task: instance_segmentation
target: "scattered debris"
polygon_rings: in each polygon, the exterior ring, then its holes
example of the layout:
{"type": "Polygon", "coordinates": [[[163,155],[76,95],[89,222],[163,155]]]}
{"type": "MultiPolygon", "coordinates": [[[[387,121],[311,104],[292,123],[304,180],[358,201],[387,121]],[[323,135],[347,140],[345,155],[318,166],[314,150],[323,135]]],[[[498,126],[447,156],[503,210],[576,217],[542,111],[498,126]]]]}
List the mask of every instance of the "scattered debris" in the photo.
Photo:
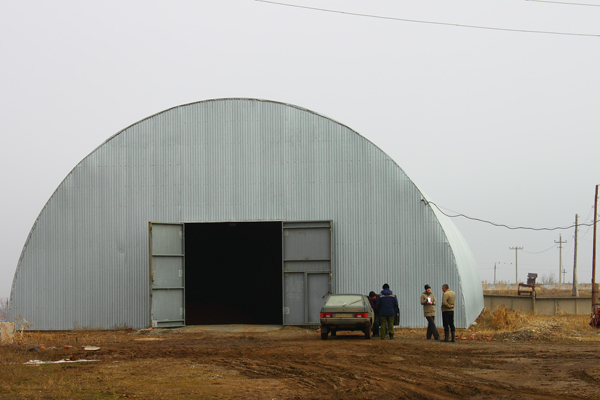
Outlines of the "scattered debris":
{"type": "Polygon", "coordinates": [[[100,347],[92,346],[82,346],[82,349],[86,351],[97,351],[101,349],[100,347]]]}
{"type": "Polygon", "coordinates": [[[474,340],[483,341],[481,340],[490,341],[497,341],[491,336],[493,335],[485,334],[477,331],[473,331],[469,334],[461,334],[457,337],[461,340],[474,340]]]}
{"type": "Polygon", "coordinates": [[[30,361],[24,363],[24,365],[32,365],[51,364],[67,363],[84,362],[91,362],[100,361],[98,360],[88,360],[82,359],[78,360],[62,359],[63,360],[53,361],[48,361],[32,360],[28,360],[30,361]]]}

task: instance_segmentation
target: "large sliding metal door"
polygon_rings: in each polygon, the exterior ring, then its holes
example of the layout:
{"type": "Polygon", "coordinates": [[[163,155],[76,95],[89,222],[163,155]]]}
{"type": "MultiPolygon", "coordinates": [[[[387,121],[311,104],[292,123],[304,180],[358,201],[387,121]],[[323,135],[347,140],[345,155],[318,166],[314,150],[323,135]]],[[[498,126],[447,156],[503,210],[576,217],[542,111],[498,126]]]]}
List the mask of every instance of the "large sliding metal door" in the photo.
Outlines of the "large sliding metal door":
{"type": "Polygon", "coordinates": [[[332,270],[331,221],[318,221],[314,222],[283,222],[283,268],[284,280],[283,303],[284,325],[300,325],[305,324],[312,325],[320,323],[320,310],[327,294],[331,292],[332,270]]]}
{"type": "Polygon", "coordinates": [[[184,245],[184,224],[158,223],[149,222],[150,271],[150,318],[152,327],[176,327],[185,325],[185,306],[184,269],[185,261],[184,256],[185,252],[184,245]]]}

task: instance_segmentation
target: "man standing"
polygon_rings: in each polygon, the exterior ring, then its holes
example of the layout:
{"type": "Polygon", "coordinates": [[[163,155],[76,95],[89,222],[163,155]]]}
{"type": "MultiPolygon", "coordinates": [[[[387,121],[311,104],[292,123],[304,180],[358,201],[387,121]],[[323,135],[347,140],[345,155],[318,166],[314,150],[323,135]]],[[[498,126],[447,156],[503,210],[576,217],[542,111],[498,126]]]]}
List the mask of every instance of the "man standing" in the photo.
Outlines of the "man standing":
{"type": "Polygon", "coordinates": [[[442,300],[442,314],[444,330],[445,336],[443,342],[449,342],[449,329],[451,332],[452,337],[451,342],[455,342],[454,310],[455,298],[455,293],[449,289],[449,284],[444,284],[442,287],[443,292],[444,292],[442,300]]]}
{"type": "Polygon", "coordinates": [[[389,288],[389,286],[386,282],[383,286],[380,294],[376,301],[376,306],[379,311],[381,327],[379,331],[381,339],[385,339],[386,333],[389,333],[390,339],[393,339],[394,333],[394,329],[393,324],[394,322],[395,310],[398,306],[398,302],[397,298],[389,288]]]}
{"type": "Polygon", "coordinates": [[[425,291],[421,296],[421,304],[423,305],[424,315],[428,322],[426,337],[428,341],[433,336],[435,340],[440,340],[439,334],[436,327],[435,323],[435,319],[436,311],[435,307],[437,303],[435,297],[431,292],[431,288],[427,283],[424,287],[425,291]]]}
{"type": "Polygon", "coordinates": [[[369,301],[374,312],[374,320],[372,329],[374,337],[379,335],[380,318],[376,303],[378,296],[375,292],[371,291],[369,294],[369,301]]]}

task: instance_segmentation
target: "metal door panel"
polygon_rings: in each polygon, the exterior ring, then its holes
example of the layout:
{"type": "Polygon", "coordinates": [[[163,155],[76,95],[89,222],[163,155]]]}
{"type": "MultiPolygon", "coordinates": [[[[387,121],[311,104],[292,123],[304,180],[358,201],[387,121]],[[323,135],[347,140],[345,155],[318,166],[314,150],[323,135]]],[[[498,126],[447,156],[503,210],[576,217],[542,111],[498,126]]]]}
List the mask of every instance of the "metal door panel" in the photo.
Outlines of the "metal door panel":
{"type": "Polygon", "coordinates": [[[308,323],[313,324],[320,324],[320,311],[325,301],[325,298],[329,291],[329,274],[317,273],[318,274],[311,273],[307,275],[307,289],[308,294],[307,298],[308,306],[308,323]]]}
{"type": "Polygon", "coordinates": [[[184,277],[185,271],[184,224],[158,223],[149,223],[150,276],[150,319],[153,327],[176,327],[185,325],[185,298],[184,277]]]}
{"type": "Polygon", "coordinates": [[[305,309],[304,305],[305,291],[305,278],[304,273],[291,273],[285,274],[284,283],[285,302],[284,305],[284,319],[285,323],[295,325],[300,324],[304,324],[305,320],[305,309]]]}
{"type": "Polygon", "coordinates": [[[330,292],[332,273],[331,221],[312,221],[310,222],[284,222],[282,227],[283,243],[283,255],[284,291],[283,295],[284,313],[284,324],[290,325],[309,324],[320,324],[319,312],[324,300],[323,297],[330,292]]]}
{"type": "Polygon", "coordinates": [[[304,259],[323,260],[329,260],[331,255],[331,232],[329,227],[291,228],[286,227],[284,233],[284,248],[286,252],[286,258],[300,260],[304,259]]]}
{"type": "Polygon", "coordinates": [[[184,286],[183,279],[183,264],[182,266],[183,257],[177,257],[171,256],[167,257],[163,256],[153,256],[153,285],[156,287],[165,287],[169,288],[178,287],[180,288],[184,286]]]}
{"type": "Polygon", "coordinates": [[[181,290],[154,290],[153,295],[152,322],[152,327],[169,327],[184,326],[184,310],[181,301],[181,290]]]}
{"type": "Polygon", "coordinates": [[[182,254],[183,244],[183,224],[166,224],[150,223],[154,228],[151,232],[153,255],[178,255],[182,254]]]}

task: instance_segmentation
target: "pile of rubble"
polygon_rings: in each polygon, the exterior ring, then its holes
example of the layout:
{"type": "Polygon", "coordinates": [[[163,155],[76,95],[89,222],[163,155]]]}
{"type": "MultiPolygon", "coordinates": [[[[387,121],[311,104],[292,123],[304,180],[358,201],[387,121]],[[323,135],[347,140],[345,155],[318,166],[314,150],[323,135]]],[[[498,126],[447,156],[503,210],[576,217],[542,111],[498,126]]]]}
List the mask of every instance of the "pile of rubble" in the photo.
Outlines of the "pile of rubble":
{"type": "Polygon", "coordinates": [[[568,331],[565,326],[564,326],[557,321],[533,321],[525,327],[517,331],[509,332],[499,333],[494,336],[505,341],[520,342],[539,340],[549,341],[558,340],[567,336],[572,337],[570,336],[580,337],[579,333],[575,331],[568,331]]]}

